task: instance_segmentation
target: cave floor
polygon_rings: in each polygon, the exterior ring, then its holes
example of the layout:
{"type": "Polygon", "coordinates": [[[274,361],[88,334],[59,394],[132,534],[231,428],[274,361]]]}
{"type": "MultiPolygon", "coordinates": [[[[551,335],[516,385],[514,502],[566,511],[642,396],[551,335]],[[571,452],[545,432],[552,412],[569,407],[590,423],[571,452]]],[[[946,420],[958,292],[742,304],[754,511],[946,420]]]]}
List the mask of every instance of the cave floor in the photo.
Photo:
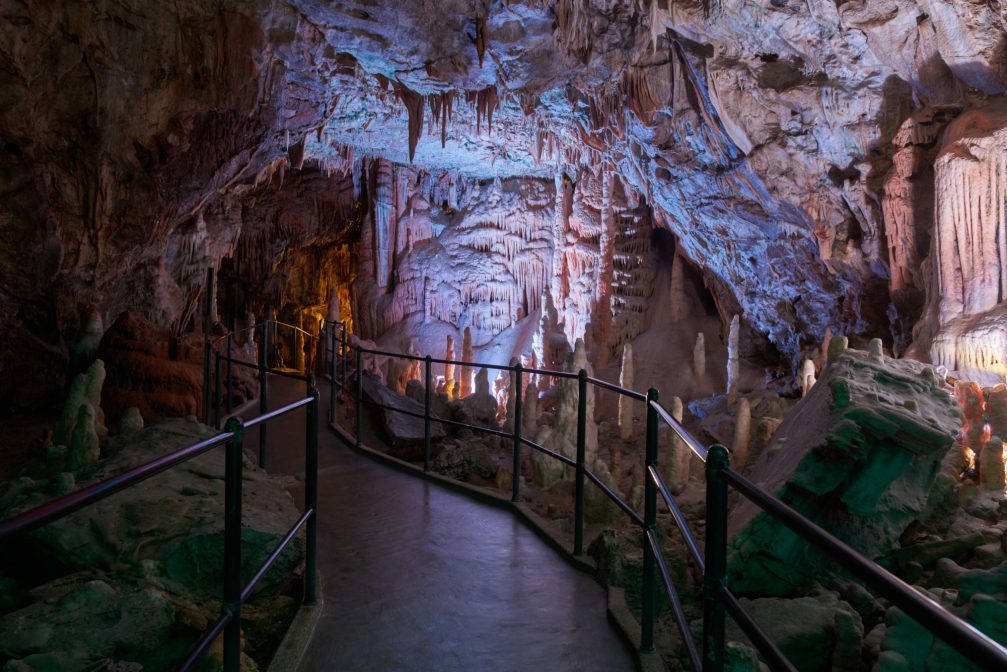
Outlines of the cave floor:
{"type": "MultiPolygon", "coordinates": [[[[373,462],[353,452],[324,425],[328,398],[328,384],[321,386],[319,449],[319,568],[324,577],[324,609],[300,667],[301,671],[412,670],[422,671],[551,669],[613,671],[634,669],[633,658],[620,637],[606,621],[605,592],[590,576],[577,572],[509,512],[499,510],[373,462]]],[[[269,424],[267,470],[294,476],[298,483],[290,489],[297,499],[302,496],[304,416],[300,410],[269,424]]],[[[295,400],[303,394],[303,384],[286,379],[270,378],[270,409],[295,400]]],[[[247,434],[246,445],[257,452],[258,431],[247,434]]]]}

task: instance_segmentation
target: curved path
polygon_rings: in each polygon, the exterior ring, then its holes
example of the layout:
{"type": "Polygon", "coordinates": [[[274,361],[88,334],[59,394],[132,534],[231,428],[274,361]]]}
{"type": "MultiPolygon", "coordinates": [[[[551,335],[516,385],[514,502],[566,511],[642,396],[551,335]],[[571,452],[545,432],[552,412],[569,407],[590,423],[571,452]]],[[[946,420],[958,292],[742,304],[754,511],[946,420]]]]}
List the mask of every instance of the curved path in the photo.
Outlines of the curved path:
{"type": "MultiPolygon", "coordinates": [[[[510,512],[496,509],[374,462],[351,451],[324,423],[328,400],[328,384],[321,386],[319,449],[319,568],[323,574],[325,606],[301,666],[302,671],[352,672],[413,671],[435,672],[545,670],[615,672],[634,669],[632,655],[606,620],[604,590],[590,577],[573,569],[510,512]]],[[[267,469],[303,478],[304,413],[297,411],[269,424],[267,469]]],[[[304,383],[271,377],[269,406],[273,409],[303,396],[304,383]]],[[[257,430],[247,434],[248,447],[257,449],[257,430]]]]}

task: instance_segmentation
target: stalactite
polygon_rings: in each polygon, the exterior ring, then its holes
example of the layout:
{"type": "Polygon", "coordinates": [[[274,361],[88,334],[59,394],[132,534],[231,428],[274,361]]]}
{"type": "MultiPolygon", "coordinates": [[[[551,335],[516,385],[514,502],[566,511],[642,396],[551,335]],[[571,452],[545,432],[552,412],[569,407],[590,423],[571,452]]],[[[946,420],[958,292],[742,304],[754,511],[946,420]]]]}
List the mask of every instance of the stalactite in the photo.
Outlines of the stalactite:
{"type": "Polygon", "coordinates": [[[487,19],[484,15],[476,18],[475,22],[476,26],[475,42],[480,69],[483,66],[484,56],[487,44],[487,37],[486,33],[487,25],[487,19]]]}
{"type": "Polygon", "coordinates": [[[422,134],[424,109],[424,96],[412,91],[400,83],[395,83],[395,89],[396,93],[407,109],[408,117],[408,134],[409,156],[410,163],[412,163],[415,153],[415,149],[422,134]]]}

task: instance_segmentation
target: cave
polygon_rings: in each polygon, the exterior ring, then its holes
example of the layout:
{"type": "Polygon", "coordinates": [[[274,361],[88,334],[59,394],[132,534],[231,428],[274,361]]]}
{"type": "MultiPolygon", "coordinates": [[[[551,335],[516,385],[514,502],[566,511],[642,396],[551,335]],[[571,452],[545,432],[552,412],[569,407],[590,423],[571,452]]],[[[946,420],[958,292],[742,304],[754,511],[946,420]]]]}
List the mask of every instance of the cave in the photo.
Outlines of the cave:
{"type": "Polygon", "coordinates": [[[897,671],[1007,669],[1007,6],[997,0],[212,0],[12,1],[0,17],[0,663],[4,670],[249,670],[562,669],[897,671]],[[932,623],[871,583],[745,496],[735,476],[847,545],[938,614],[932,623]],[[766,642],[730,615],[716,637],[716,598],[749,613],[766,642]],[[721,506],[710,499],[722,465],[732,485],[721,506]],[[697,554],[724,545],[719,579],[697,554]],[[721,507],[725,525],[713,535],[710,511],[721,507]]]}

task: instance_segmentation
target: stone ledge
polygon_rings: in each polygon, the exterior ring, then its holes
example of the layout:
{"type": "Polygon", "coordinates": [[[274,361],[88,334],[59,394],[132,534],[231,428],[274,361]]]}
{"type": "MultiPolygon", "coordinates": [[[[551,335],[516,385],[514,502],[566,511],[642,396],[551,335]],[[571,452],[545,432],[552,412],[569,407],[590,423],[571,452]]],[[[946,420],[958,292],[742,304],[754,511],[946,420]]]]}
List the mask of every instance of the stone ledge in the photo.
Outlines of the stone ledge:
{"type": "Polygon", "coordinates": [[[316,572],[316,603],[312,605],[302,605],[295,616],[268,667],[266,672],[293,672],[299,669],[301,662],[321,616],[324,606],[324,581],[321,572],[316,572]]]}

